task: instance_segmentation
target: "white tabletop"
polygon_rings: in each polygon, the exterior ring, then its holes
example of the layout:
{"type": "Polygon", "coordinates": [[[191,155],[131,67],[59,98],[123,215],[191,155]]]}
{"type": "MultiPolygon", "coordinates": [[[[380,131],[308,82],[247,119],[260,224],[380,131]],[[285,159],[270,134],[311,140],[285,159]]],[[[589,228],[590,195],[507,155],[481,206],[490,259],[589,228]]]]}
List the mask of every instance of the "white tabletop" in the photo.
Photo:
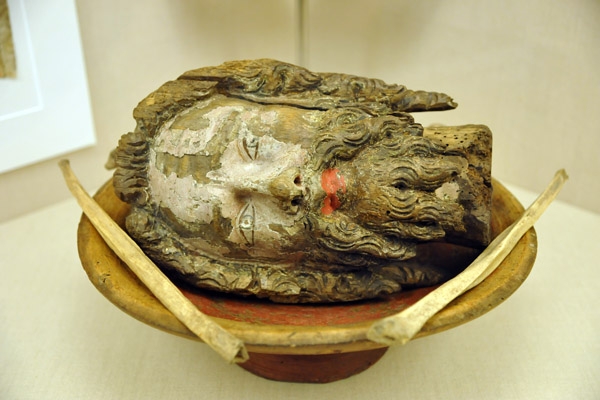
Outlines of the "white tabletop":
{"type": "MultiPolygon", "coordinates": [[[[600,399],[600,313],[597,308],[600,304],[600,245],[600,216],[559,201],[554,202],[536,225],[539,247],[536,263],[529,278],[508,300],[487,314],[458,328],[411,342],[405,346],[391,348],[381,360],[365,372],[342,381],[326,384],[296,384],[270,381],[253,375],[236,366],[227,364],[206,345],[156,330],[126,315],[104,298],[87,279],[77,256],[76,231],[80,211],[74,200],[69,200],[0,225],[0,399],[177,399],[181,398],[216,399],[375,399],[600,399]]],[[[512,192],[527,206],[534,198],[534,194],[508,185],[512,192]]]]}

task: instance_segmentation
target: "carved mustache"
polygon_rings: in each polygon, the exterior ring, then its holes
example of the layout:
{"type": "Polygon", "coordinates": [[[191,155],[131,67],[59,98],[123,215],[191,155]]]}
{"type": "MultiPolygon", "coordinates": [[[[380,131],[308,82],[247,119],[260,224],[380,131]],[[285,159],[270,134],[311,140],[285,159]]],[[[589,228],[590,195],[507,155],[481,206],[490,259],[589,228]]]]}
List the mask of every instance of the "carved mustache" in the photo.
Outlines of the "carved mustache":
{"type": "Polygon", "coordinates": [[[358,125],[366,126],[360,121],[350,125],[353,129],[344,136],[339,130],[336,134],[328,133],[321,135],[322,142],[315,144],[312,148],[323,151],[326,147],[330,164],[341,165],[351,162],[353,171],[363,171],[354,176],[363,195],[347,196],[335,219],[326,221],[316,212],[312,214],[313,224],[320,231],[318,242],[323,248],[344,253],[349,252],[379,258],[407,259],[415,256],[415,242],[439,239],[445,236],[445,227],[451,226],[456,231],[464,230],[462,219],[464,211],[456,201],[446,201],[435,194],[435,190],[456,177],[464,169],[468,167],[464,159],[443,153],[444,148],[441,144],[418,135],[399,133],[397,129],[408,126],[383,120],[379,122],[379,129],[384,125],[390,129],[379,131],[377,141],[373,139],[374,130],[357,130],[358,125]]]}

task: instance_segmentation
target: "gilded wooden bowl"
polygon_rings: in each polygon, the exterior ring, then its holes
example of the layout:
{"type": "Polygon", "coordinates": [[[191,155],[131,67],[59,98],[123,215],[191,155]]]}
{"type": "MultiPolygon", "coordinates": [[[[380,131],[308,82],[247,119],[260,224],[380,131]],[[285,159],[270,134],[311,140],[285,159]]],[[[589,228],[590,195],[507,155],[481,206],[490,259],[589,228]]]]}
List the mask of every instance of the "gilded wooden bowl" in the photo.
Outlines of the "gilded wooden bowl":
{"type": "MultiPolygon", "coordinates": [[[[250,361],[242,366],[254,373],[272,379],[306,382],[326,382],[343,378],[366,369],[380,358],[386,350],[386,346],[367,340],[366,333],[373,321],[398,312],[420,299],[436,287],[406,290],[384,299],[334,304],[277,304],[264,300],[226,295],[194,289],[181,284],[180,289],[201,311],[213,317],[219,324],[244,341],[250,354],[250,361]]],[[[199,340],[162,305],[105,243],[86,217],[82,216],[78,230],[78,248],[83,267],[94,286],[115,305],[133,317],[156,328],[192,339],[199,340]]],[[[496,271],[476,287],[460,296],[429,320],[416,337],[433,334],[465,323],[489,311],[510,296],[527,277],[533,265],[537,250],[536,234],[532,227],[522,238],[496,271]]],[[[494,179],[493,184],[492,227],[494,237],[522,214],[524,208],[506,188],[494,179]]],[[[117,198],[110,180],[93,197],[116,222],[123,226],[129,207],[117,198]]],[[[435,246],[437,262],[453,264],[453,268],[459,269],[466,266],[470,258],[458,253],[454,246],[435,246]]]]}

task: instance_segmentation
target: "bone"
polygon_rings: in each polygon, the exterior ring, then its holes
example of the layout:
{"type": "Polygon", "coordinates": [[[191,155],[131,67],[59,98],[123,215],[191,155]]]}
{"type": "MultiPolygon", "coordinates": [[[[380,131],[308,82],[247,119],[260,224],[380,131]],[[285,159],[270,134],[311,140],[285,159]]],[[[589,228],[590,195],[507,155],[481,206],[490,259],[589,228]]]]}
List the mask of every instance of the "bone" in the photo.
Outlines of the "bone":
{"type": "Polygon", "coordinates": [[[89,195],[83,188],[72,171],[68,160],[61,160],[59,164],[69,189],[78,202],[85,214],[103,238],[109,247],[120,257],[166,308],[170,311],[186,326],[195,334],[226,360],[231,363],[242,363],[250,359],[243,342],[234,336],[196,308],[145,254],[131,238],[108,215],[89,195]]]}
{"type": "Polygon", "coordinates": [[[436,289],[410,307],[397,314],[378,320],[372,325],[367,333],[367,338],[372,341],[387,345],[405,344],[416,335],[430,318],[463,293],[479,284],[492,273],[511,251],[520,239],[533,225],[557,195],[568,178],[565,170],[561,169],[555,175],[553,179],[544,191],[530,206],[521,217],[494,239],[486,249],[462,272],[436,289]]]}

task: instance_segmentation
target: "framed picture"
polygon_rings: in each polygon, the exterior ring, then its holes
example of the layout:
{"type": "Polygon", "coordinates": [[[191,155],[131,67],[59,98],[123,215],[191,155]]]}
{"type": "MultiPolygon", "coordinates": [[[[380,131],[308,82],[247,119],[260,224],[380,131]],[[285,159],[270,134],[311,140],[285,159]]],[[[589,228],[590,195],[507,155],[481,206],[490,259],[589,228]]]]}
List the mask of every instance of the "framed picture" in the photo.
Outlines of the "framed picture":
{"type": "Polygon", "coordinates": [[[74,0],[0,0],[0,173],[95,144],[94,130],[74,0]]]}

